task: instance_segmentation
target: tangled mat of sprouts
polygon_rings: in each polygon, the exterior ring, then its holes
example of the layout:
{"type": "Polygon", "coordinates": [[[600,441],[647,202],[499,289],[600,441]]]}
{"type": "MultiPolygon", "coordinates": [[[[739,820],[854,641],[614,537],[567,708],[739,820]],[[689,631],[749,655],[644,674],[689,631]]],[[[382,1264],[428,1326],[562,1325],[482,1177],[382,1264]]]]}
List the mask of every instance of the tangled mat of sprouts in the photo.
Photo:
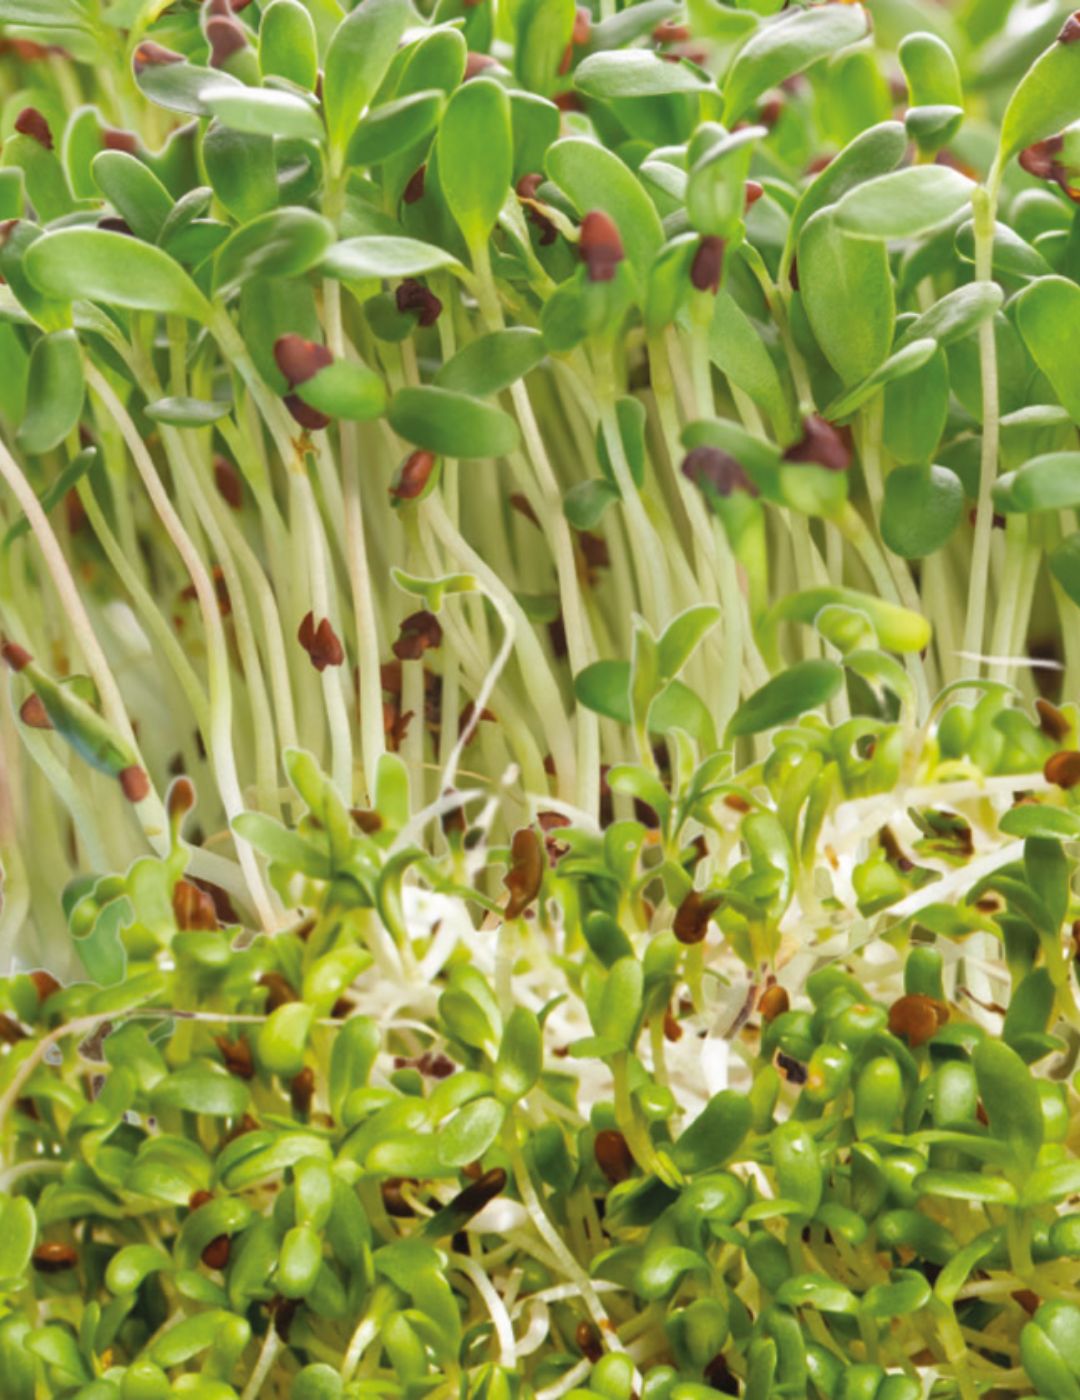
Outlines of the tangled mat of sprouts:
{"type": "Polygon", "coordinates": [[[1080,898],[1075,889],[1080,813],[1080,18],[1056,1],[874,0],[781,7],[780,0],[594,0],[0,0],[0,899],[0,1397],[4,1400],[707,1400],[719,1393],[754,1400],[1080,1400],[1080,898]]]}

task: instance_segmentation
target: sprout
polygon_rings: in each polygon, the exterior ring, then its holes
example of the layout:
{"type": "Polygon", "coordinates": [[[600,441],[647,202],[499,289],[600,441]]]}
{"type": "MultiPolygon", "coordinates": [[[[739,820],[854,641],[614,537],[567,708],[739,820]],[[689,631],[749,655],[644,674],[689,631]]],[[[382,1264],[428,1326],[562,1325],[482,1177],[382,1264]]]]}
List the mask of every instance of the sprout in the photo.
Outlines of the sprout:
{"type": "Polygon", "coordinates": [[[1080,804],[1079,267],[1074,203],[1080,97],[1078,18],[909,0],[901,38],[862,7],[394,0],[99,6],[79,0],[0,0],[0,71],[8,104],[0,162],[0,1045],[0,1393],[7,1397],[347,1400],[458,1394],[468,1400],[696,1400],[706,1392],[835,1400],[1080,1394],[1080,1159],[1076,1155],[1080,804]]]}

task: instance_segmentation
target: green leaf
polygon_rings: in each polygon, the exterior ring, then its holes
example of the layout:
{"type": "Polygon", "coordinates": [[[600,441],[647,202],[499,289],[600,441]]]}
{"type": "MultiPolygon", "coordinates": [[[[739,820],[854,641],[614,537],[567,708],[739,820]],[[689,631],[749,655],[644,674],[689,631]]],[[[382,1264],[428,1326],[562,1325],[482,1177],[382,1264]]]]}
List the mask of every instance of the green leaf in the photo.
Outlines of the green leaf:
{"type": "Polygon", "coordinates": [[[194,1061],[172,1071],[155,1086],[151,1096],[154,1111],[177,1110],[216,1117],[239,1117],[250,1103],[250,1093],[245,1083],[218,1065],[205,1061],[194,1061]]]}
{"type": "Polygon", "coordinates": [[[327,416],[355,421],[368,421],[382,415],[387,406],[388,396],[384,381],[369,368],[353,360],[337,360],[297,387],[295,392],[302,401],[327,416]]]}
{"type": "Polygon", "coordinates": [[[500,1099],[512,1105],[524,1097],[534,1086],[540,1075],[543,1057],[542,1035],[539,1021],[535,1013],[520,1006],[515,1008],[506,1024],[493,1074],[496,1092],[500,1099]]]}
{"type": "Polygon", "coordinates": [[[640,277],[644,276],[664,241],[663,227],[655,206],[634,174],[618,157],[595,142],[578,137],[569,137],[555,143],[547,153],[546,172],[567,194],[581,215],[596,210],[607,213],[618,229],[628,260],[640,277]]]}
{"type": "Polygon", "coordinates": [[[474,251],[489,238],[509,192],[513,170],[513,142],[509,99],[505,87],[491,79],[477,78],[463,85],[450,97],[437,134],[438,174],[445,200],[470,249],[474,251]]]}
{"type": "Polygon", "coordinates": [[[114,1295],[133,1294],[150,1274],[172,1267],[172,1261],[167,1253],[156,1247],[144,1244],[136,1244],[123,1247],[110,1259],[105,1276],[106,1285],[114,1295]]]}
{"type": "Polygon", "coordinates": [[[276,1008],[259,1027],[255,1039],[255,1052],[260,1067],[267,1072],[285,1078],[293,1078],[303,1067],[305,1049],[314,1019],[314,1007],[302,1002],[290,1002],[276,1008]]]}
{"type": "Polygon", "coordinates": [[[502,410],[482,400],[435,386],[401,388],[391,399],[388,414],[390,425],[399,436],[418,446],[451,458],[500,457],[515,451],[519,443],[519,433],[515,421],[502,410]]]}
{"type": "Polygon", "coordinates": [[[1001,1176],[965,1171],[945,1171],[931,1170],[920,1173],[915,1179],[914,1188],[921,1194],[940,1196],[950,1199],[993,1203],[1007,1205],[1016,1204],[1018,1199],[1016,1189],[1011,1182],[1001,1176]]]}
{"type": "Polygon", "coordinates": [[[36,1219],[33,1204],[27,1198],[2,1196],[0,1200],[0,1279],[13,1280],[21,1277],[29,1265],[37,1234],[36,1219]]]}
{"type": "Polygon", "coordinates": [[[214,267],[214,284],[218,294],[225,294],[254,277],[281,278],[297,277],[321,262],[333,245],[334,230],[329,221],[302,206],[268,211],[234,231],[219,250],[214,267]]]}
{"type": "Polygon", "coordinates": [[[939,165],[919,165],[892,172],[869,181],[848,192],[835,207],[836,224],[847,233],[867,239],[897,239],[914,237],[929,231],[950,220],[970,203],[975,186],[973,181],[950,167],[939,165]]]}
{"type": "Polygon", "coordinates": [[[577,67],[574,74],[574,85],[588,96],[603,99],[645,98],[674,93],[696,93],[716,90],[704,71],[685,61],[667,62],[658,54],[645,49],[629,49],[612,52],[599,52],[586,57],[577,67]]]}
{"type": "Polygon", "coordinates": [[[360,116],[372,101],[392,61],[400,39],[410,20],[411,8],[407,0],[362,0],[335,30],[324,64],[323,103],[331,147],[340,152],[344,151],[360,116]]]}
{"type": "Polygon", "coordinates": [[[809,711],[824,706],[837,692],[843,683],[843,670],[833,662],[822,659],[799,662],[767,682],[740,705],[729,723],[727,733],[729,737],[739,737],[759,733],[789,722],[809,711]]]}
{"type": "Polygon", "coordinates": [[[866,181],[894,169],[903,158],[908,146],[907,134],[900,122],[883,122],[861,133],[838,153],[815,178],[800,198],[792,216],[787,238],[789,246],[794,247],[803,227],[814,214],[834,203],[849,190],[866,181]]]}
{"type": "Polygon", "coordinates": [[[692,1173],[710,1170],[723,1165],[735,1155],[750,1129],[752,1116],[750,1101],[746,1095],[733,1090],[723,1090],[712,1096],[705,1108],[680,1134],[672,1149],[672,1158],[681,1171],[692,1173]]]}
{"type": "Polygon", "coordinates": [[[145,163],[132,155],[122,151],[104,150],[94,158],[91,169],[95,183],[138,238],[151,242],[156,242],[173,206],[173,200],[166,188],[145,163]]]}
{"type": "Polygon", "coordinates": [[[853,1314],[858,1310],[859,1301],[847,1286],[830,1279],[824,1274],[803,1273],[785,1280],[777,1291],[776,1299],[781,1305],[794,1308],[808,1306],[827,1313],[853,1314]]]}
{"type": "Polygon", "coordinates": [[[446,267],[458,267],[457,259],[443,248],[411,238],[382,235],[371,235],[353,238],[334,244],[323,260],[322,270],[325,274],[347,281],[415,277],[446,267]]]}
{"type": "Polygon", "coordinates": [[[630,724],[630,667],[628,662],[605,660],[590,664],[574,677],[574,690],[576,699],[587,708],[597,713],[626,724],[630,724]]]}
{"type": "Polygon", "coordinates": [[[922,1274],[915,1270],[901,1269],[893,1271],[892,1282],[873,1285],[860,1299],[859,1310],[863,1315],[875,1318],[885,1319],[916,1314],[931,1301],[932,1294],[930,1285],[922,1274]]]}
{"type": "Polygon", "coordinates": [[[795,1122],[786,1122],[773,1129],[769,1140],[780,1193],[783,1198],[797,1203],[804,1215],[812,1217],[820,1205],[824,1186],[823,1173],[817,1144],[806,1126],[795,1122]]]}
{"type": "Polygon", "coordinates": [[[958,477],[948,468],[932,465],[896,467],[887,477],[880,521],[882,540],[892,552],[903,558],[922,558],[942,548],[963,516],[965,498],[963,487],[958,477]]]}
{"type": "Polygon", "coordinates": [[[496,394],[525,376],[543,359],[545,352],[543,338],[539,331],[527,326],[517,326],[481,335],[467,344],[440,367],[434,378],[436,386],[477,397],[486,397],[496,394]]]}
{"type": "Polygon", "coordinates": [[[688,608],[669,623],[660,637],[657,644],[659,673],[662,678],[669,679],[677,675],[704,638],[720,620],[721,610],[717,605],[701,604],[688,608]]]}
{"type": "Polygon", "coordinates": [[[433,131],[443,111],[445,102],[444,94],[438,89],[409,93],[398,100],[375,107],[358,125],[348,143],[346,163],[351,166],[372,166],[410,149],[433,131]]]}
{"type": "Polygon", "coordinates": [[[814,216],[804,227],[798,246],[800,295],[813,333],[825,356],[846,386],[858,383],[886,359],[891,350],[895,317],[894,289],[884,242],[854,237],[838,228],[832,211],[826,210],[814,216]]]}
{"type": "Polygon", "coordinates": [[[211,110],[204,100],[203,94],[208,88],[220,91],[229,86],[241,94],[249,90],[224,72],[186,62],[154,63],[135,68],[136,87],[153,103],[168,110],[200,117],[210,117],[211,110]]]}
{"type": "Polygon", "coordinates": [[[285,138],[291,138],[321,142],[324,132],[318,113],[309,101],[299,95],[282,89],[260,88],[213,83],[203,86],[199,95],[206,109],[225,125],[236,131],[285,138]]]}
{"type": "Polygon", "coordinates": [[[605,479],[596,478],[577,483],[567,491],[563,499],[563,510],[568,521],[575,529],[586,530],[595,528],[608,508],[621,498],[618,489],[605,479]]]}
{"type": "Polygon", "coordinates": [[[773,607],[770,619],[798,621],[811,626],[823,608],[832,605],[839,605],[863,612],[873,624],[880,645],[891,651],[908,652],[920,651],[929,643],[932,633],[929,623],[922,616],[900,606],[882,601],[874,595],[849,588],[820,587],[789,595],[773,607]]]}
{"type": "Polygon", "coordinates": [[[16,441],[22,450],[32,455],[48,452],[58,446],[78,424],[83,408],[85,389],[82,355],[75,331],[63,330],[40,337],[35,343],[30,357],[26,412],[16,434],[16,441]]]}
{"type": "Polygon", "coordinates": [[[0,0],[0,22],[31,27],[85,29],[90,27],[87,13],[73,0],[0,0]]]}
{"type": "Polygon", "coordinates": [[[445,1126],[440,1129],[438,1136],[438,1152],[440,1160],[446,1167],[459,1168],[482,1158],[497,1137],[506,1115],[505,1105],[495,1098],[486,1096],[475,1099],[463,1106],[445,1126]]]}
{"type": "Polygon", "coordinates": [[[201,321],[207,319],[211,309],[200,291],[179,265],[159,249],[114,232],[83,228],[65,228],[47,232],[27,250],[23,265],[30,280],[42,293],[60,300],[85,299],[124,308],[179,315],[201,321]]]}
{"type": "Polygon", "coordinates": [[[638,1030],[641,1016],[644,981],[642,966],[634,956],[621,958],[607,971],[599,1001],[592,1016],[594,1031],[598,1037],[611,1041],[626,1050],[632,1049],[638,1030]]]}
{"type": "Polygon", "coordinates": [[[1042,277],[1031,283],[1015,300],[1016,322],[1028,350],[1044,375],[1048,378],[1058,398],[1076,423],[1080,423],[1080,349],[1077,344],[1076,327],[1080,313],[1080,285],[1065,277],[1042,277]]]}
{"type": "Polygon", "coordinates": [[[996,164],[999,169],[1020,150],[1064,129],[1080,118],[1080,47],[1074,42],[1063,43],[1058,39],[1032,64],[1012,94],[1002,119],[996,164]]]}
{"type": "Polygon", "coordinates": [[[147,404],[145,411],[147,417],[154,421],[174,426],[198,428],[207,426],[230,414],[234,405],[228,401],[173,397],[166,397],[147,404]]]}
{"type": "Polygon", "coordinates": [[[859,4],[821,6],[793,12],[758,29],[738,52],[724,81],[724,123],[730,128],[764,92],[850,44],[856,43],[867,34],[869,26],[867,14],[859,4]]]}
{"type": "Polygon", "coordinates": [[[259,62],[262,75],[283,78],[308,91],[314,91],[318,80],[319,57],[315,27],[310,12],[297,0],[275,0],[263,11],[259,31],[259,62]]]}
{"type": "Polygon", "coordinates": [[[527,91],[547,95],[556,81],[563,56],[571,42],[576,10],[574,0],[520,0],[512,9],[514,28],[514,63],[521,87],[527,91]]]}
{"type": "Polygon", "coordinates": [[[1074,840],[1080,837],[1080,815],[1064,808],[1041,803],[1025,803],[1011,808],[999,818],[999,829],[1005,834],[1019,839],[1038,838],[1053,840],[1074,840]]]}
{"type": "Polygon", "coordinates": [[[1080,504],[1080,451],[1066,451],[1046,454],[1033,458],[1016,471],[1000,476],[994,485],[994,504],[997,509],[1010,513],[1027,513],[1044,510],[1070,509],[1080,504]]]}
{"type": "Polygon", "coordinates": [[[733,384],[747,394],[768,414],[778,438],[783,442],[794,441],[800,436],[797,408],[789,383],[783,379],[759,329],[728,292],[722,287],[715,297],[715,307],[709,330],[708,348],[710,359],[733,384]]]}
{"type": "Polygon", "coordinates": [[[1043,1139],[1043,1120],[1038,1092],[1030,1071],[1016,1052],[1003,1043],[987,1037],[976,1046],[972,1056],[981,1098],[987,1114],[992,1135],[1008,1145],[1019,1167],[1026,1170],[1033,1165],[1043,1139]]]}
{"type": "Polygon", "coordinates": [[[848,419],[886,385],[893,383],[917,371],[927,364],[937,351],[937,343],[932,339],[922,339],[909,342],[892,354],[859,383],[832,401],[823,412],[829,422],[841,422],[848,419]]]}
{"type": "Polygon", "coordinates": [[[1069,535],[1054,548],[1049,557],[1049,566],[1054,578],[1067,596],[1080,607],[1080,530],[1069,535]]]}
{"type": "Polygon", "coordinates": [[[1004,294],[995,283],[979,281],[966,284],[948,293],[904,329],[897,340],[898,349],[916,340],[931,338],[944,346],[969,334],[998,311],[1003,303],[1004,294]]]}

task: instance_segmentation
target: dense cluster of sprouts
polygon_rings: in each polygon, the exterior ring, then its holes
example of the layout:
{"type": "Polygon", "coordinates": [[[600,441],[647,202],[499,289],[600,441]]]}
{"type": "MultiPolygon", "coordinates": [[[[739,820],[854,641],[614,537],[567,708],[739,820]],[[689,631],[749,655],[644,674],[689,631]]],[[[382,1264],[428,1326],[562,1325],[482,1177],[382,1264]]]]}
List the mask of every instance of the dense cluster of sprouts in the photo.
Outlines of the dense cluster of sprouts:
{"type": "Polygon", "coordinates": [[[1058,4],[875,0],[875,5],[681,0],[0,0],[0,960],[0,1394],[6,1400],[383,1400],[667,1400],[1080,1399],[1080,1138],[1077,1133],[1080,781],[1080,18],[1058,4]]]}

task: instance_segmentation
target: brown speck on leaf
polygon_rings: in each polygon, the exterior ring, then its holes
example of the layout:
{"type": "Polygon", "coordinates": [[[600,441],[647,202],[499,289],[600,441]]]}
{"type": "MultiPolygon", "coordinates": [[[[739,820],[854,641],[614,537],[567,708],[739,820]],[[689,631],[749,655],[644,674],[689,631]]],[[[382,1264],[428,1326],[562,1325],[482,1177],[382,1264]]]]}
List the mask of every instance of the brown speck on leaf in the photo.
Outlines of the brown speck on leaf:
{"type": "Polygon", "coordinates": [[[317,342],[310,341],[294,333],[289,333],[278,338],[274,344],[273,353],[277,367],[292,389],[312,379],[319,371],[333,364],[333,355],[327,347],[317,342]]]}
{"type": "Polygon", "coordinates": [[[229,1073],[243,1080],[251,1080],[255,1074],[255,1069],[251,1047],[247,1039],[239,1038],[234,1041],[224,1036],[215,1036],[215,1043],[222,1056],[225,1066],[229,1073]]]}
{"type": "Polygon", "coordinates": [[[597,1133],[594,1146],[594,1156],[601,1171],[608,1181],[614,1184],[627,1180],[634,1170],[634,1160],[625,1137],[618,1130],[606,1129],[597,1133]]]}
{"type": "Polygon", "coordinates": [[[745,814],[752,810],[750,802],[737,793],[732,792],[725,795],[723,799],[723,804],[730,809],[737,812],[745,814]]]}
{"type": "Polygon", "coordinates": [[[417,312],[419,327],[426,328],[434,325],[442,312],[442,301],[420,281],[414,278],[405,278],[396,289],[395,300],[398,311],[402,313],[417,312]]]}
{"type": "Polygon", "coordinates": [[[600,1335],[594,1324],[586,1320],[582,1320],[577,1325],[575,1332],[575,1343],[585,1358],[595,1365],[603,1356],[604,1350],[600,1335]]]}
{"type": "Polygon", "coordinates": [[[1048,782],[1065,789],[1069,789],[1080,783],[1080,752],[1073,750],[1062,750],[1048,758],[1043,769],[1044,776],[1048,782]]]}
{"type": "Polygon", "coordinates": [[[394,655],[401,661],[415,661],[420,659],[427,650],[441,646],[443,635],[441,625],[436,615],[428,610],[420,610],[406,617],[400,625],[400,633],[392,648],[394,655]]]}
{"type": "Polygon", "coordinates": [[[173,890],[172,905],[178,929],[186,931],[213,931],[219,927],[216,911],[212,898],[205,892],[189,881],[180,879],[173,890]]]}
{"type": "Polygon", "coordinates": [[[536,832],[530,826],[515,830],[511,843],[511,860],[510,867],[503,879],[503,884],[510,894],[503,916],[508,920],[519,918],[540,892],[545,861],[542,843],[536,832]]]}
{"type": "Polygon", "coordinates": [[[1043,697],[1035,699],[1035,708],[1039,718],[1039,725],[1041,732],[1056,742],[1060,742],[1068,736],[1070,731],[1070,723],[1065,713],[1043,697]]]}
{"type": "Polygon", "coordinates": [[[321,673],[329,666],[341,666],[345,659],[342,645],[328,618],[323,618],[316,627],[313,614],[310,610],[304,617],[298,631],[298,639],[302,647],[307,653],[315,669],[321,673]]]}
{"type": "Polygon", "coordinates": [[[435,454],[421,449],[411,453],[402,465],[390,490],[391,497],[400,501],[413,500],[420,496],[426,487],[436,463],[435,454]]]}
{"type": "Polygon", "coordinates": [[[33,659],[29,652],[16,643],[4,639],[0,641],[0,654],[10,669],[16,672],[22,671],[33,659]]]}
{"type": "Polygon", "coordinates": [[[259,985],[267,989],[267,996],[265,1006],[266,1013],[270,1013],[284,1005],[298,1000],[297,994],[291,985],[281,973],[272,971],[261,974],[259,981],[259,985]]]}
{"type": "Polygon", "coordinates": [[[137,804],[144,800],[149,794],[151,789],[148,775],[140,765],[128,765],[118,775],[118,780],[122,791],[129,802],[137,804]]]}
{"type": "Polygon", "coordinates": [[[298,1117],[306,1119],[310,1113],[315,1091],[315,1076],[313,1070],[306,1066],[290,1081],[290,1101],[294,1112],[298,1117]]]}
{"type": "Polygon", "coordinates": [[[651,36],[654,42],[661,45],[683,43],[689,41],[691,37],[690,31],[685,25],[673,20],[665,20],[655,26],[651,36]]]}
{"type": "Polygon", "coordinates": [[[544,178],[539,172],[530,172],[520,178],[516,186],[516,193],[523,202],[527,218],[540,231],[539,243],[543,246],[549,246],[556,241],[558,234],[556,226],[537,202],[537,192],[544,178]]]}
{"type": "Polygon", "coordinates": [[[404,1195],[401,1188],[406,1184],[415,1185],[419,1184],[413,1179],[401,1178],[388,1178],[382,1183],[381,1190],[384,1206],[388,1215],[394,1218],[410,1218],[415,1215],[415,1211],[404,1195]]]}
{"type": "Polygon", "coordinates": [[[364,834],[373,835],[383,828],[383,819],[376,810],[353,808],[350,813],[353,820],[364,834]]]}
{"type": "Polygon", "coordinates": [[[131,132],[116,128],[106,128],[102,133],[102,144],[104,149],[120,151],[132,155],[136,154],[138,149],[138,138],[131,132]]]}
{"type": "Polygon", "coordinates": [[[1080,41],[1080,11],[1075,11],[1066,21],[1063,27],[1057,36],[1057,41],[1063,44],[1069,44],[1080,41]]]}
{"type": "Polygon", "coordinates": [[[50,151],[54,149],[54,142],[48,122],[43,114],[36,107],[28,106],[20,111],[15,119],[14,130],[18,133],[32,138],[45,149],[50,151]]]}
{"type": "Polygon", "coordinates": [[[247,31],[242,24],[230,17],[213,16],[208,22],[205,31],[211,50],[209,66],[215,69],[220,69],[237,53],[248,47],[247,31]]]}
{"type": "Polygon", "coordinates": [[[183,55],[168,49],[152,41],[144,41],[136,47],[133,57],[133,64],[136,75],[148,67],[169,65],[184,62],[183,55]]]}
{"type": "Polygon", "coordinates": [[[910,1048],[916,1048],[928,1042],[948,1018],[948,1008],[932,998],[921,994],[909,994],[900,998],[890,1006],[888,1028],[893,1035],[905,1039],[910,1048]]]}
{"type": "Polygon", "coordinates": [[[209,1242],[202,1251],[201,1258],[203,1264],[209,1269],[219,1271],[223,1270],[227,1267],[229,1260],[231,1243],[228,1235],[220,1235],[209,1242]]]}
{"type": "Polygon", "coordinates": [[[418,202],[423,196],[425,179],[426,165],[421,164],[410,178],[405,187],[402,196],[404,203],[411,204],[418,202]]]}
{"type": "Polygon", "coordinates": [[[678,941],[687,945],[692,945],[703,941],[706,936],[710,919],[722,901],[720,895],[708,896],[697,890],[691,890],[680,903],[673,922],[673,930],[678,941]]]}
{"type": "Polygon", "coordinates": [[[784,452],[784,460],[788,463],[817,465],[833,471],[846,471],[851,465],[852,451],[850,434],[846,428],[839,429],[818,415],[812,415],[803,422],[803,437],[784,452]]]}
{"type": "Polygon", "coordinates": [[[472,1217],[503,1192],[507,1182],[507,1173],[500,1167],[496,1167],[480,1175],[451,1199],[446,1208],[460,1215],[472,1217]]]}
{"type": "Polygon", "coordinates": [[[28,727],[39,730],[50,730],[54,727],[39,694],[33,693],[25,699],[19,711],[20,720],[28,727]]]}
{"type": "Polygon", "coordinates": [[[172,785],[169,791],[167,813],[171,821],[176,820],[194,808],[196,801],[196,794],[194,785],[189,778],[181,774],[172,785]]]}
{"type": "Polygon", "coordinates": [[[307,432],[321,431],[329,426],[331,419],[328,415],[310,406],[298,395],[290,393],[284,396],[282,401],[292,417],[307,432]]]}
{"type": "Polygon", "coordinates": [[[497,61],[489,54],[470,51],[467,55],[463,81],[469,81],[488,69],[497,66],[497,61]]]}
{"type": "Polygon", "coordinates": [[[778,983],[774,983],[764,990],[758,1002],[758,1010],[764,1023],[769,1023],[789,1010],[790,1000],[787,990],[778,983]]]}
{"type": "Polygon", "coordinates": [[[586,214],[581,226],[578,248],[579,255],[585,264],[588,280],[592,282],[606,282],[614,279],[618,266],[624,258],[624,250],[617,227],[610,217],[602,211],[595,210],[586,214]]]}
{"type": "Polygon", "coordinates": [[[747,475],[741,464],[733,457],[720,449],[705,444],[692,449],[683,460],[681,467],[682,475],[701,488],[708,487],[722,497],[727,498],[738,490],[755,497],[759,494],[757,488],[747,475]]]}
{"type": "Polygon", "coordinates": [[[60,983],[49,971],[39,969],[30,974],[30,979],[35,988],[39,1003],[43,1003],[62,987],[60,983]]]}
{"type": "Polygon", "coordinates": [[[13,1017],[5,1013],[0,1013],[0,1044],[14,1045],[28,1038],[27,1034],[13,1017]]]}
{"type": "Polygon", "coordinates": [[[724,239],[709,235],[701,238],[691,265],[691,281],[696,290],[716,294],[719,290],[722,276],[725,247],[724,239]]]}
{"type": "Polygon", "coordinates": [[[73,1245],[65,1242],[52,1241],[39,1244],[33,1251],[32,1263],[35,1270],[42,1273],[53,1274],[73,1269],[78,1261],[77,1251],[73,1245]]]}
{"type": "Polygon", "coordinates": [[[234,464],[222,455],[215,455],[213,466],[215,484],[219,494],[233,510],[240,510],[243,505],[243,479],[234,464]]]}
{"type": "Polygon", "coordinates": [[[711,1388],[721,1393],[734,1396],[739,1396],[739,1386],[723,1354],[719,1352],[708,1364],[704,1369],[703,1376],[706,1384],[711,1388]]]}

